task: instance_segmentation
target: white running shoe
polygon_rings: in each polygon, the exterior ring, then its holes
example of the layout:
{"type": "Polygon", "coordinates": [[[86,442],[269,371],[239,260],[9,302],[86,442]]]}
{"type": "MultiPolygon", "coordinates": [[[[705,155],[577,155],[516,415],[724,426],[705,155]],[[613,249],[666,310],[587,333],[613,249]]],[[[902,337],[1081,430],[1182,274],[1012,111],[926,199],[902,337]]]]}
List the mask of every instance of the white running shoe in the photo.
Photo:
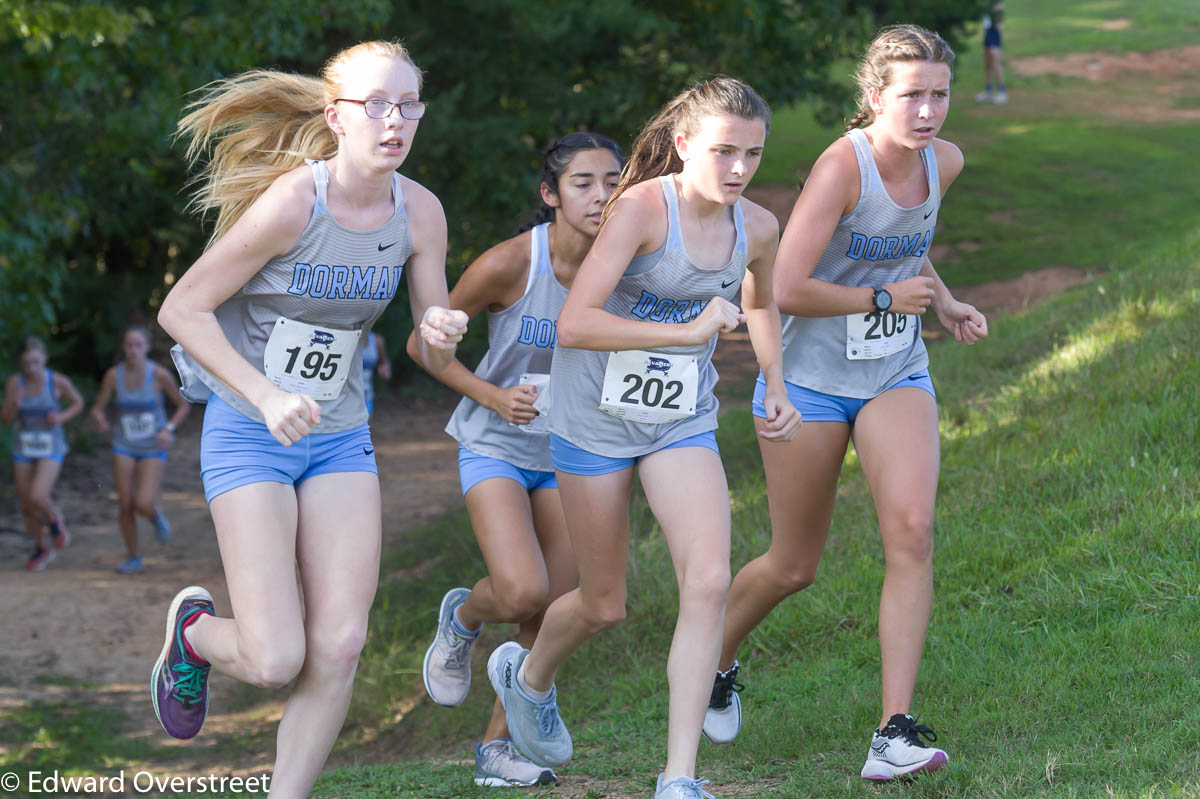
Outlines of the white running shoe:
{"type": "Polygon", "coordinates": [[[1007,94],[1005,90],[1000,90],[993,96],[992,102],[996,104],[1006,104],[1008,100],[1007,94]]]}
{"type": "Polygon", "coordinates": [[[474,781],[477,786],[486,787],[520,787],[557,784],[557,777],[551,769],[539,767],[521,755],[517,750],[511,738],[503,737],[476,746],[475,755],[476,764],[474,781]]]}
{"type": "Polygon", "coordinates": [[[924,736],[931,744],[937,741],[937,735],[928,726],[918,725],[912,716],[905,714],[894,714],[883,729],[875,731],[866,761],[861,772],[861,778],[881,781],[922,772],[939,770],[948,764],[948,756],[943,750],[931,747],[921,742],[920,738],[924,736]]]}
{"type": "Polygon", "coordinates": [[[713,795],[702,789],[702,786],[709,784],[709,780],[684,777],[677,777],[664,785],[664,773],[659,773],[657,781],[655,799],[717,799],[713,795]]]}
{"type": "Polygon", "coordinates": [[[984,103],[991,103],[994,99],[992,92],[990,90],[986,90],[975,95],[975,102],[984,103]]]}
{"type": "Polygon", "coordinates": [[[702,732],[712,743],[720,745],[732,743],[740,730],[742,715],[739,693],[745,687],[736,681],[740,667],[736,659],[733,665],[727,672],[717,672],[709,704],[703,723],[702,732]]]}
{"type": "Polygon", "coordinates": [[[454,612],[465,600],[470,593],[470,589],[459,587],[446,593],[441,604],[435,638],[426,653],[423,665],[423,679],[428,695],[436,704],[453,707],[460,705],[465,699],[469,691],[471,679],[471,654],[479,633],[464,635],[461,627],[454,622],[454,612]]]}
{"type": "Polygon", "coordinates": [[[572,739],[558,712],[555,687],[551,688],[550,695],[545,701],[539,701],[528,695],[519,685],[518,674],[522,664],[530,652],[511,640],[497,648],[489,658],[487,668],[490,681],[505,710],[509,731],[518,749],[536,764],[549,767],[561,766],[569,761],[573,753],[572,739]]]}

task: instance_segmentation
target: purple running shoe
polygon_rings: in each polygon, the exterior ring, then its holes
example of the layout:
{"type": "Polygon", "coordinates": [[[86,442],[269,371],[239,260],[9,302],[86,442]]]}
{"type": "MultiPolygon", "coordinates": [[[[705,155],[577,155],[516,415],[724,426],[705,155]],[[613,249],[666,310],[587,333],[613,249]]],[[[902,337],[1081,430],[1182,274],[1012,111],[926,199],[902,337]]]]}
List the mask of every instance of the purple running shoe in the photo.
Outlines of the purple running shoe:
{"type": "Polygon", "coordinates": [[[200,731],[207,714],[208,698],[207,682],[210,666],[189,654],[183,635],[183,628],[187,622],[198,614],[213,614],[212,598],[208,591],[198,586],[190,586],[180,591],[174,598],[168,611],[164,646],[153,668],[151,682],[151,692],[155,713],[163,729],[174,738],[185,739],[193,737],[200,731]]]}

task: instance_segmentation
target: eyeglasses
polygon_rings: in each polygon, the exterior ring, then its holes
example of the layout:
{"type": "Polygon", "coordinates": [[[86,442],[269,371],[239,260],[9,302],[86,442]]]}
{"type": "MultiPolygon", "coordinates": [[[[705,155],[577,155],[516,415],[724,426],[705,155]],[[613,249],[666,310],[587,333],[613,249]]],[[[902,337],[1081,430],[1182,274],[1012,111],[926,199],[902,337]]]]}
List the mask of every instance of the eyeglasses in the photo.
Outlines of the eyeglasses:
{"type": "Polygon", "coordinates": [[[365,100],[357,100],[345,98],[338,98],[333,102],[349,102],[362,106],[367,116],[376,119],[383,119],[388,117],[394,108],[398,108],[402,118],[410,120],[419,120],[424,116],[427,106],[427,102],[406,100],[395,103],[378,98],[372,98],[365,100]]]}

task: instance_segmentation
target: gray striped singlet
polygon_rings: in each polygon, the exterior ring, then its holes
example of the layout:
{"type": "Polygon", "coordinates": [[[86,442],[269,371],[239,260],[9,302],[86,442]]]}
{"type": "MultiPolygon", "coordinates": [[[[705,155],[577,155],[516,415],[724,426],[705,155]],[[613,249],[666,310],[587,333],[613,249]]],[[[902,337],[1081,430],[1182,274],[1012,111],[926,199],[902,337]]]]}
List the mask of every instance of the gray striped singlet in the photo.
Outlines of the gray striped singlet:
{"type": "MultiPolygon", "coordinates": [[[[518,301],[501,311],[487,313],[489,348],[475,372],[478,377],[503,388],[517,385],[523,375],[549,375],[556,345],[556,321],[567,295],[567,289],[560,284],[552,269],[547,231],[549,222],[532,228],[529,272],[524,294],[518,301]]],[[[554,471],[549,449],[549,436],[544,419],[538,417],[529,425],[513,425],[468,397],[463,397],[445,430],[471,453],[505,461],[523,469],[538,471],[554,471]]],[[[547,399],[550,387],[544,386],[539,389],[539,404],[547,399]]]]}
{"type": "MultiPolygon", "coordinates": [[[[46,368],[44,386],[38,394],[30,395],[27,391],[19,404],[17,417],[14,425],[13,454],[32,460],[62,456],[69,451],[61,423],[52,426],[48,423],[47,414],[61,410],[59,400],[54,387],[52,370],[46,368]]],[[[23,372],[18,378],[21,389],[27,388],[23,372]]]]}
{"type": "Polygon", "coordinates": [[[131,390],[126,387],[124,361],[116,365],[115,403],[117,414],[117,422],[113,429],[113,445],[136,455],[149,455],[161,451],[155,442],[155,436],[166,424],[167,419],[162,394],[154,388],[155,365],[147,360],[145,367],[145,378],[139,387],[131,390]]]}
{"type": "MultiPolygon", "coordinates": [[[[549,426],[552,433],[587,451],[613,459],[643,456],[686,438],[717,429],[718,401],[712,392],[719,377],[711,361],[717,336],[699,345],[656,349],[651,352],[695,357],[699,374],[695,415],[653,425],[613,417],[598,409],[610,352],[556,347],[551,374],[552,405],[549,426]]],[[[722,267],[711,269],[696,266],[689,257],[682,236],[676,191],[672,174],[659,178],[667,209],[668,229],[664,245],[654,252],[634,258],[603,307],[605,311],[619,317],[642,321],[686,323],[698,316],[715,295],[733,302],[747,267],[747,244],[740,201],[731,209],[737,236],[730,260],[722,267]]]]}
{"type": "MultiPolygon", "coordinates": [[[[363,385],[361,352],[366,334],[394,296],[413,246],[404,207],[399,173],[393,176],[394,215],[388,222],[372,230],[352,230],[341,225],[328,210],[328,172],[324,161],[309,161],[316,189],[316,200],[309,224],[291,251],[268,262],[253,278],[215,310],[219,324],[235,350],[266,375],[264,352],[280,318],[314,329],[289,365],[298,371],[306,369],[305,359],[315,352],[314,369],[303,376],[318,380],[333,364],[315,362],[329,355],[329,341],[347,334],[358,341],[353,351],[336,365],[349,364],[348,377],[336,397],[319,401],[323,418],[313,433],[335,433],[355,428],[367,422],[363,385]]],[[[184,384],[184,396],[193,401],[205,401],[207,392],[199,382],[250,419],[263,423],[261,413],[250,403],[204,369],[177,346],[172,352],[184,384]]]]}
{"type": "MultiPolygon", "coordinates": [[[[932,243],[940,201],[940,188],[936,158],[931,146],[920,151],[928,182],[928,199],[914,208],[902,208],[893,201],[885,189],[865,134],[857,128],[847,133],[856,153],[860,176],[860,198],[855,208],[841,219],[829,243],[813,271],[812,277],[838,285],[878,287],[917,276],[932,243]]],[[[785,381],[830,395],[867,399],[872,398],[900,379],[928,367],[928,355],[920,333],[920,316],[890,314],[890,319],[872,318],[866,312],[853,315],[869,329],[877,321],[872,335],[903,328],[903,349],[877,359],[850,359],[847,316],[813,318],[782,315],[783,372],[785,381]]]]}

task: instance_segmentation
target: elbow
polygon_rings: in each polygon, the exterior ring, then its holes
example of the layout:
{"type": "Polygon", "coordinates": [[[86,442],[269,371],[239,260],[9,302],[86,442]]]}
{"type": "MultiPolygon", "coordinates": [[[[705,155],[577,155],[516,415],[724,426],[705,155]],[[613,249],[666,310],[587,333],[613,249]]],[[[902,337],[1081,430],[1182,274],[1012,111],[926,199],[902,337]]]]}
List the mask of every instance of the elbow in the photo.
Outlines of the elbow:
{"type": "Polygon", "coordinates": [[[417,335],[415,331],[409,337],[407,341],[405,350],[409,358],[424,369],[428,369],[422,357],[419,344],[417,340],[417,335]]]}
{"type": "Polygon", "coordinates": [[[164,332],[173,339],[178,340],[179,320],[179,314],[176,307],[176,303],[172,301],[170,293],[168,294],[158,312],[157,317],[158,324],[164,332]]]}
{"type": "Polygon", "coordinates": [[[570,348],[578,348],[582,346],[582,334],[577,317],[565,312],[561,312],[556,324],[556,346],[562,346],[570,348]]]}

